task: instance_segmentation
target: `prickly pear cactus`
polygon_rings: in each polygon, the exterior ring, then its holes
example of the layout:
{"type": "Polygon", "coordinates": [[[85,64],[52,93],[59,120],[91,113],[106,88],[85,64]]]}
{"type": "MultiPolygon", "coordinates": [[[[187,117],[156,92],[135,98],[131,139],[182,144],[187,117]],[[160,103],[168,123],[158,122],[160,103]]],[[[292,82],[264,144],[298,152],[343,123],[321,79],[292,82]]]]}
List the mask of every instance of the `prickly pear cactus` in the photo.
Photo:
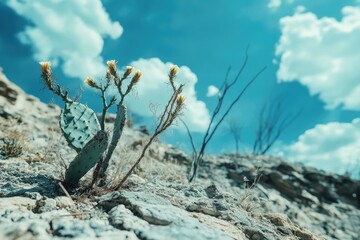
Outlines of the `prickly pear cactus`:
{"type": "Polygon", "coordinates": [[[101,130],[100,125],[94,111],[85,105],[78,102],[72,102],[70,103],[66,103],[64,108],[60,116],[60,126],[63,133],[69,145],[73,148],[79,153],[83,147],[101,130]]]}
{"type": "Polygon", "coordinates": [[[112,155],[115,149],[122,134],[124,126],[125,126],[127,114],[127,110],[125,106],[121,104],[119,104],[117,108],[117,113],[116,118],[114,124],[113,136],[112,137],[111,142],[101,169],[100,168],[99,176],[103,178],[107,169],[112,155]]]}
{"type": "Polygon", "coordinates": [[[66,172],[64,182],[68,184],[77,185],[77,184],[81,177],[83,177],[91,168],[95,166],[97,162],[101,159],[104,153],[107,148],[109,140],[107,132],[101,130],[87,143],[70,164],[66,172]]]}

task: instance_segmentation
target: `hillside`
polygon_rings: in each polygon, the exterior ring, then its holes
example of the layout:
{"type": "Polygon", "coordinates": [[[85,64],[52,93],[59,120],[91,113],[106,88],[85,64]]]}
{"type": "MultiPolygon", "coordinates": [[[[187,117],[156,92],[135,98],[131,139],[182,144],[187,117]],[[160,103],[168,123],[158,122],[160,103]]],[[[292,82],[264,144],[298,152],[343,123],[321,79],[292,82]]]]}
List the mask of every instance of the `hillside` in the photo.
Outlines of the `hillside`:
{"type": "MultiPolygon", "coordinates": [[[[189,185],[186,178],[190,165],[191,156],[172,146],[159,142],[154,143],[146,157],[126,184],[119,192],[99,188],[89,192],[73,191],[70,199],[59,185],[66,166],[77,154],[68,146],[58,127],[58,118],[61,108],[55,105],[42,103],[36,97],[30,96],[13,83],[0,71],[0,239],[187,239],[342,239],[360,239],[360,182],[347,177],[328,173],[298,164],[290,163],[278,158],[267,156],[241,155],[206,155],[197,180],[189,185]]],[[[127,127],[116,150],[110,170],[114,185],[136,158],[148,136],[144,128],[136,129],[127,127]]],[[[89,184],[89,174],[82,181],[83,185],[89,184]]],[[[110,117],[108,123],[114,120],[110,117]]]]}

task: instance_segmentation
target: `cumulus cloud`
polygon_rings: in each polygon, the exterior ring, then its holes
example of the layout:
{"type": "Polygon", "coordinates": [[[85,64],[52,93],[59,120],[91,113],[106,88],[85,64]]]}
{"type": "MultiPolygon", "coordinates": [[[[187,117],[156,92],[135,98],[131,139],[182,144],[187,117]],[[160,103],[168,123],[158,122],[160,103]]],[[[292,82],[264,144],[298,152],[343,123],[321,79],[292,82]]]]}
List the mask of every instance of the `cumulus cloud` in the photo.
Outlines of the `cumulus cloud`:
{"type": "Polygon", "coordinates": [[[349,110],[360,110],[360,73],[357,68],[360,64],[360,48],[357,47],[360,36],[360,7],[353,7],[347,6],[342,9],[343,18],[339,21],[329,17],[318,18],[314,13],[297,11],[293,16],[284,17],[280,20],[281,32],[281,36],[276,48],[276,55],[280,57],[277,77],[280,82],[298,81],[309,89],[311,95],[319,94],[319,98],[325,103],[327,109],[333,109],[339,106],[349,110]]]}
{"type": "Polygon", "coordinates": [[[360,118],[358,118],[349,123],[332,122],[325,124],[321,124],[317,125],[313,128],[306,131],[301,135],[299,137],[297,141],[286,149],[286,156],[290,159],[296,161],[305,162],[313,166],[329,171],[342,173],[350,167],[348,166],[355,166],[358,161],[360,161],[360,118]]]}
{"type": "MultiPolygon", "coordinates": [[[[88,76],[101,78],[106,70],[105,62],[101,55],[104,43],[103,37],[119,38],[124,30],[118,22],[113,22],[104,8],[100,0],[87,1],[83,0],[64,1],[60,0],[35,1],[29,0],[7,0],[7,5],[19,15],[27,19],[31,22],[18,36],[21,42],[32,46],[34,57],[37,61],[50,60],[55,66],[60,62],[64,73],[69,76],[83,79],[88,76]]],[[[136,68],[141,70],[143,74],[141,80],[136,87],[139,97],[130,96],[127,102],[132,111],[142,116],[153,116],[148,104],[159,105],[159,114],[171,93],[168,84],[168,72],[173,63],[164,63],[158,58],[140,59],[130,64],[136,68]]],[[[186,66],[181,66],[176,80],[180,83],[185,83],[184,92],[186,99],[186,105],[183,118],[188,124],[191,131],[200,132],[205,130],[209,123],[210,119],[205,103],[196,99],[195,85],[197,81],[196,75],[186,66]]]]}
{"type": "Polygon", "coordinates": [[[270,0],[268,3],[268,8],[276,10],[277,9],[281,6],[282,1],[280,0],[270,0]]]}
{"type": "Polygon", "coordinates": [[[284,2],[288,4],[290,4],[294,2],[296,0],[285,0],[287,1],[279,0],[269,0],[267,7],[272,10],[276,11],[277,10],[281,7],[284,2]]]}
{"type": "Polygon", "coordinates": [[[35,1],[29,0],[8,0],[6,5],[12,8],[19,15],[29,20],[31,25],[26,26],[25,30],[18,35],[21,42],[32,46],[34,56],[35,60],[40,61],[50,60],[55,65],[60,61],[63,63],[62,68],[65,74],[72,77],[102,76],[106,68],[103,60],[100,55],[102,51],[104,42],[102,38],[108,36],[114,39],[119,38],[124,30],[118,22],[111,21],[100,0],[91,1],[83,0],[62,1],[60,0],[35,1]]]}
{"type": "MultiPolygon", "coordinates": [[[[169,62],[165,63],[158,58],[142,59],[131,62],[130,65],[142,71],[142,76],[136,87],[136,95],[129,96],[127,103],[132,111],[143,116],[153,116],[153,113],[149,107],[149,105],[158,106],[158,115],[162,111],[164,106],[171,94],[171,89],[168,83],[168,74],[170,67],[174,64],[169,62]]],[[[209,123],[210,119],[209,113],[205,103],[197,99],[195,89],[195,85],[197,81],[197,76],[186,66],[180,66],[176,79],[177,83],[185,84],[183,94],[186,98],[186,107],[184,110],[183,120],[188,124],[190,130],[197,132],[204,132],[209,123]]]]}
{"type": "Polygon", "coordinates": [[[213,85],[212,85],[208,86],[208,88],[207,95],[205,96],[209,97],[218,96],[219,92],[219,89],[213,85]]]}

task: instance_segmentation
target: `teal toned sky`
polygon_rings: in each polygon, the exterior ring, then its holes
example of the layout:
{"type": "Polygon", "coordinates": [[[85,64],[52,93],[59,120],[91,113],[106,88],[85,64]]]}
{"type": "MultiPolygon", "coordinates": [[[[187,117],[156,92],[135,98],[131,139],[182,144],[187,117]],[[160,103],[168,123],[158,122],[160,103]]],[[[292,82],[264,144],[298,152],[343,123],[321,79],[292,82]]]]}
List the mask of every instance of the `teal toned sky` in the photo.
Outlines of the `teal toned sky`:
{"type": "MultiPolygon", "coordinates": [[[[250,44],[248,64],[240,79],[240,83],[229,94],[224,104],[228,104],[257,71],[267,65],[267,69],[243,96],[215,135],[207,150],[211,153],[235,152],[235,145],[229,130],[229,121],[235,121],[242,128],[240,152],[244,153],[251,152],[260,111],[264,104],[274,104],[278,98],[283,99],[283,115],[301,113],[294,123],[286,129],[269,153],[302,162],[331,171],[342,172],[360,166],[360,73],[358,69],[360,62],[360,2],[355,0],[231,0],[219,1],[211,0],[195,1],[174,0],[170,1],[158,0],[149,1],[133,0],[0,0],[0,64],[8,78],[18,84],[27,92],[38,97],[45,102],[63,104],[43,87],[40,77],[39,61],[51,60],[58,82],[67,87],[75,94],[81,85],[84,90],[81,100],[97,111],[101,110],[100,98],[82,82],[86,76],[92,76],[99,79],[104,76],[107,59],[117,59],[120,70],[129,64],[142,71],[143,75],[134,95],[129,98],[127,104],[133,114],[141,116],[143,120],[138,124],[146,124],[151,128],[156,123],[149,107],[150,103],[161,106],[169,95],[169,89],[166,83],[168,70],[173,63],[181,67],[176,81],[186,84],[185,91],[187,106],[183,117],[194,134],[198,147],[217,101],[216,88],[220,88],[228,66],[233,67],[229,77],[234,77],[244,58],[246,46],[250,44]]],[[[163,136],[163,140],[190,152],[188,137],[179,123],[163,136]]]]}

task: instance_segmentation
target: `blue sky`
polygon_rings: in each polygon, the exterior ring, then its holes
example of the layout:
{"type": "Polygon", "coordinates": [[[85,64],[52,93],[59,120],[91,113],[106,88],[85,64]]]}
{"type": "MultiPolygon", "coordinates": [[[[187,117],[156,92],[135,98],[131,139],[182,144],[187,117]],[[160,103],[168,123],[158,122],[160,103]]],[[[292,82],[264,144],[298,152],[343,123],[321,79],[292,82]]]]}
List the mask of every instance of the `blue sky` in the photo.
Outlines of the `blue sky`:
{"type": "MultiPolygon", "coordinates": [[[[143,75],[134,95],[129,98],[127,103],[132,112],[145,117],[144,122],[151,128],[155,123],[149,107],[150,103],[162,105],[170,93],[166,83],[168,68],[175,63],[181,68],[177,80],[186,84],[187,107],[183,116],[193,132],[198,146],[217,100],[216,96],[208,97],[208,86],[220,87],[228,67],[232,67],[232,78],[243,61],[246,46],[250,44],[249,61],[239,86],[230,93],[228,102],[249,79],[264,66],[268,66],[266,70],[241,99],[208,146],[208,153],[234,152],[234,143],[228,129],[228,121],[233,120],[243,127],[241,138],[241,152],[249,152],[253,143],[260,110],[265,103],[275,103],[274,99],[280,98],[284,99],[283,114],[302,112],[298,119],[286,130],[270,153],[295,161],[299,161],[331,171],[342,172],[359,164],[360,154],[360,74],[358,68],[360,61],[360,2],[353,0],[333,1],[325,0],[254,0],[250,1],[228,0],[221,2],[213,0],[202,1],[162,0],[146,1],[136,0],[104,1],[62,0],[1,0],[0,5],[0,64],[8,78],[18,84],[27,92],[38,97],[45,102],[62,103],[44,88],[41,82],[38,61],[52,60],[57,81],[76,93],[81,85],[84,89],[81,100],[99,112],[101,101],[95,93],[83,85],[83,79],[88,76],[101,78],[105,73],[107,59],[117,59],[119,68],[130,65],[142,71],[143,75]]],[[[162,140],[190,151],[188,138],[180,124],[166,133],[162,140]]]]}

